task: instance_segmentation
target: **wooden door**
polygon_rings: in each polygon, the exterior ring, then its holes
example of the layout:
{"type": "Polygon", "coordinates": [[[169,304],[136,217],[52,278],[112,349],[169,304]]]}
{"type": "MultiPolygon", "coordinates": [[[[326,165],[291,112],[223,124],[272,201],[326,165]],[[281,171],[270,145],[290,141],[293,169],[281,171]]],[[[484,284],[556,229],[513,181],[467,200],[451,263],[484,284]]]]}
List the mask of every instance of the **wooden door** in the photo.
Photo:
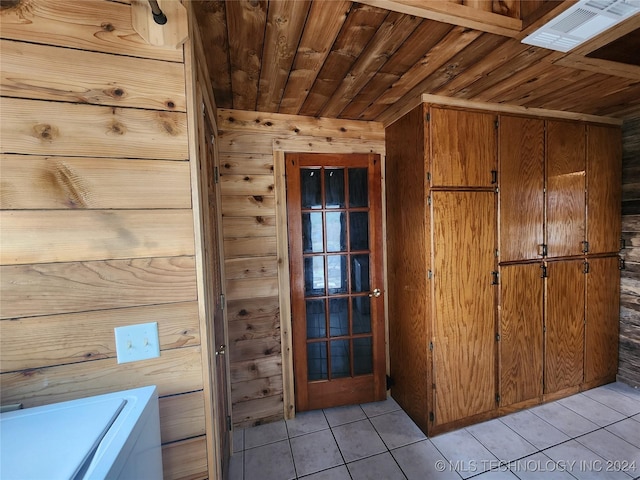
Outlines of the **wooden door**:
{"type": "Polygon", "coordinates": [[[215,395],[213,417],[215,434],[217,439],[215,456],[220,465],[216,467],[211,467],[210,471],[219,470],[226,479],[231,451],[231,441],[230,434],[231,422],[229,401],[228,358],[226,353],[227,337],[224,313],[224,294],[222,275],[222,244],[220,232],[221,216],[216,167],[217,158],[212,123],[205,108],[199,133],[200,157],[201,198],[202,216],[204,229],[203,234],[203,251],[205,298],[206,310],[208,318],[208,330],[213,338],[207,339],[211,356],[210,362],[211,376],[209,380],[213,382],[215,395]]]}
{"type": "Polygon", "coordinates": [[[614,381],[618,366],[618,343],[620,312],[620,280],[619,261],[617,256],[602,258],[589,258],[589,270],[586,276],[587,287],[586,292],[585,376],[585,382],[603,379],[614,381]]]}
{"type": "Polygon", "coordinates": [[[589,253],[614,253],[620,250],[621,223],[621,166],[622,162],[621,141],[621,130],[617,127],[611,127],[588,125],[587,130],[587,238],[589,244],[589,253]]]}
{"type": "Polygon", "coordinates": [[[512,265],[500,268],[500,326],[499,335],[500,405],[505,406],[542,396],[543,391],[543,280],[541,264],[532,262],[532,264],[512,265]]]}
{"type": "Polygon", "coordinates": [[[549,262],[547,268],[545,335],[545,371],[544,375],[545,393],[551,393],[580,384],[583,380],[585,293],[584,260],[566,260],[568,261],[549,262]]]}
{"type": "Polygon", "coordinates": [[[381,400],[385,398],[386,386],[385,332],[384,317],[381,197],[381,168],[379,155],[286,154],[288,226],[289,238],[296,409],[300,411],[381,400]]]}
{"type": "Polygon", "coordinates": [[[539,258],[544,252],[544,120],[511,116],[501,116],[499,124],[499,204],[500,208],[499,231],[499,249],[501,262],[506,262],[539,258]]]}
{"type": "Polygon", "coordinates": [[[583,123],[558,121],[547,121],[547,234],[548,256],[555,257],[578,255],[583,253],[585,237],[585,210],[586,206],[585,193],[585,127],[583,123]]]}
{"type": "Polygon", "coordinates": [[[435,107],[431,107],[429,124],[431,129],[431,185],[447,187],[487,187],[496,186],[497,180],[496,115],[492,113],[472,112],[435,107]]]}
{"type": "Polygon", "coordinates": [[[435,423],[439,425],[490,410],[495,407],[496,386],[495,305],[495,288],[492,284],[495,265],[496,231],[495,193],[491,192],[454,192],[432,191],[434,316],[434,333],[435,423]]]}

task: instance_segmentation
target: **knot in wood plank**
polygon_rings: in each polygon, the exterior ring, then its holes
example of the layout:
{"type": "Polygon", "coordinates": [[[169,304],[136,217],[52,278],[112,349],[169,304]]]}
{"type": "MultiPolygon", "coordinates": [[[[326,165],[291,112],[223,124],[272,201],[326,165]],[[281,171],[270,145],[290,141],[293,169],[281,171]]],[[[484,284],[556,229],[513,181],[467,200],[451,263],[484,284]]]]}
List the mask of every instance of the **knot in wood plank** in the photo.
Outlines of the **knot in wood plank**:
{"type": "Polygon", "coordinates": [[[49,124],[37,124],[33,126],[33,131],[36,137],[44,141],[52,142],[54,140],[59,136],[59,132],[58,128],[49,124]]]}

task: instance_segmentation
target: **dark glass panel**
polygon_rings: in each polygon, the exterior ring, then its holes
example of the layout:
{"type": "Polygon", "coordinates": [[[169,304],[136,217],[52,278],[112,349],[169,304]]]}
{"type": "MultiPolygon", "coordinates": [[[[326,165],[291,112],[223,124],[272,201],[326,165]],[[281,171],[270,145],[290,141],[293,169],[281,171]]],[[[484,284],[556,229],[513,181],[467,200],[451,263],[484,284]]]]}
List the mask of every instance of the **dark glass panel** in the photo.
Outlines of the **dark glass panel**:
{"type": "Polygon", "coordinates": [[[326,208],[345,208],[345,196],[344,173],[344,169],[325,169],[325,186],[326,208]]]}
{"type": "Polygon", "coordinates": [[[349,168],[349,204],[351,208],[356,207],[368,207],[368,176],[366,168],[349,168]]]}
{"type": "Polygon", "coordinates": [[[371,333],[371,322],[370,301],[369,297],[360,296],[358,297],[352,297],[352,312],[353,334],[371,333]]]}
{"type": "Polygon", "coordinates": [[[327,252],[335,252],[346,251],[346,214],[343,212],[327,212],[326,215],[327,243],[327,252]]]}
{"type": "Polygon", "coordinates": [[[352,269],[351,273],[352,281],[352,292],[370,292],[369,269],[369,255],[365,254],[360,255],[352,255],[351,258],[352,263],[351,267],[352,269]]]}
{"type": "Polygon", "coordinates": [[[327,342],[316,342],[307,344],[308,381],[324,380],[328,379],[327,342]]]}
{"type": "Polygon", "coordinates": [[[372,337],[367,337],[363,338],[357,338],[353,339],[354,363],[354,375],[363,375],[372,373],[373,358],[372,357],[372,337]]]}
{"type": "Polygon", "coordinates": [[[350,247],[351,251],[364,250],[369,250],[369,229],[368,212],[350,212],[350,247]]]}
{"type": "Polygon", "coordinates": [[[312,213],[302,213],[302,228],[303,250],[304,253],[323,253],[323,230],[322,213],[318,212],[314,212],[312,213]]]}
{"type": "Polygon", "coordinates": [[[347,257],[342,255],[335,255],[331,256],[327,256],[328,274],[328,294],[334,294],[347,293],[348,286],[347,285],[347,257]]]}
{"type": "Polygon", "coordinates": [[[332,378],[338,378],[350,376],[350,361],[349,340],[338,340],[330,342],[331,356],[331,374],[332,378]]]}
{"type": "Polygon", "coordinates": [[[306,305],[307,338],[311,339],[316,338],[321,338],[326,337],[326,327],[325,304],[325,300],[307,300],[306,305]]]}
{"type": "Polygon", "coordinates": [[[345,336],[349,335],[348,298],[329,298],[330,335],[331,337],[340,336],[345,336]]]}
{"type": "Polygon", "coordinates": [[[324,295],[325,291],[324,264],[324,257],[322,256],[304,257],[305,296],[315,296],[324,295]]]}
{"type": "Polygon", "coordinates": [[[322,208],[321,181],[320,172],[322,171],[318,169],[300,169],[301,181],[301,204],[303,209],[317,209],[322,208]]]}

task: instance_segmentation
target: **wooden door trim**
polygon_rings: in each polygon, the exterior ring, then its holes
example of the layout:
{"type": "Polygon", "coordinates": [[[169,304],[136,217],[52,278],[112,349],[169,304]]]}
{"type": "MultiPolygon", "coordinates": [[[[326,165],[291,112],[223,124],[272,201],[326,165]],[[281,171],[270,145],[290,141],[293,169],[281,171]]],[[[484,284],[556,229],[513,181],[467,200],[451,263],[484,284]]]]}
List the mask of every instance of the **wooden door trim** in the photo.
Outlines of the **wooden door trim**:
{"type": "MultiPolygon", "coordinates": [[[[283,384],[284,419],[291,419],[295,417],[295,388],[294,381],[293,358],[292,316],[289,258],[288,221],[286,186],[286,167],[285,158],[286,154],[309,153],[285,149],[279,139],[274,139],[273,144],[274,174],[274,184],[276,200],[276,228],[279,292],[279,301],[281,336],[282,348],[281,346],[283,384]]],[[[336,143],[330,144],[319,144],[312,153],[359,154],[375,154],[379,156],[381,169],[381,205],[386,204],[385,187],[385,157],[384,152],[366,151],[359,152],[354,150],[353,145],[336,143]]],[[[389,371],[388,330],[388,302],[386,298],[387,286],[387,274],[386,212],[383,208],[381,212],[382,228],[382,259],[384,272],[383,277],[384,311],[385,359],[387,375],[389,371]]]]}

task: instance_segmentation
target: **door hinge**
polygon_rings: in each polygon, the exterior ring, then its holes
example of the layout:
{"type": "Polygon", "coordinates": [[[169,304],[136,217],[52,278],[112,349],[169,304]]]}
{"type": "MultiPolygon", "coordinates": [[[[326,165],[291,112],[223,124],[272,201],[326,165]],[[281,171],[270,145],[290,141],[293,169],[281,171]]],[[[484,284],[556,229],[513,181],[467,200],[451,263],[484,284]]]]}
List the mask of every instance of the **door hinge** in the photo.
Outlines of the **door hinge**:
{"type": "Polygon", "coordinates": [[[583,265],[583,273],[588,274],[590,271],[590,267],[589,262],[585,261],[583,265]]]}
{"type": "Polygon", "coordinates": [[[619,262],[618,266],[619,270],[625,270],[626,268],[625,258],[619,257],[619,262]]]}
{"type": "Polygon", "coordinates": [[[427,113],[426,114],[425,118],[427,122],[430,122],[430,114],[429,112],[427,113]]]}
{"type": "Polygon", "coordinates": [[[497,259],[500,255],[500,253],[498,249],[495,249],[495,256],[497,259]]]}
{"type": "Polygon", "coordinates": [[[394,382],[391,376],[387,375],[386,376],[386,390],[390,390],[394,385],[394,382]]]}
{"type": "Polygon", "coordinates": [[[589,242],[587,241],[583,241],[582,244],[582,252],[584,253],[588,253],[589,251],[589,242]]]}
{"type": "Polygon", "coordinates": [[[542,271],[541,276],[541,278],[546,278],[548,277],[547,266],[543,265],[540,266],[540,267],[542,271]]]}
{"type": "Polygon", "coordinates": [[[499,285],[499,273],[498,271],[495,271],[491,272],[492,277],[492,281],[491,285],[499,285]]]}
{"type": "Polygon", "coordinates": [[[429,343],[429,349],[432,353],[434,349],[434,345],[432,341],[430,342],[429,343]]]}
{"type": "Polygon", "coordinates": [[[231,416],[229,415],[227,415],[227,427],[228,431],[232,431],[232,425],[231,416]]]}
{"type": "Polygon", "coordinates": [[[501,399],[500,394],[496,394],[495,398],[496,400],[496,404],[499,405],[500,405],[500,403],[501,399]]]}
{"type": "Polygon", "coordinates": [[[620,238],[620,250],[626,249],[626,242],[625,238],[620,238]]]}
{"type": "Polygon", "coordinates": [[[428,279],[432,279],[433,278],[433,274],[432,270],[428,270],[428,279]]]}
{"type": "Polygon", "coordinates": [[[205,116],[205,105],[204,101],[201,103],[201,107],[202,115],[205,116]]]}
{"type": "Polygon", "coordinates": [[[431,176],[430,172],[427,172],[426,174],[426,178],[429,183],[431,180],[431,176]]]}
{"type": "Polygon", "coordinates": [[[430,422],[434,422],[435,421],[435,417],[433,412],[429,412],[429,420],[430,422]]]}
{"type": "Polygon", "coordinates": [[[546,257],[548,254],[548,245],[543,243],[538,245],[538,255],[544,257],[546,257]]]}
{"type": "Polygon", "coordinates": [[[216,165],[214,168],[214,180],[215,184],[218,184],[219,182],[219,169],[216,165]]]}
{"type": "Polygon", "coordinates": [[[225,306],[225,294],[220,294],[221,311],[222,310],[224,310],[225,306]]]}
{"type": "Polygon", "coordinates": [[[432,205],[432,201],[431,196],[428,196],[427,199],[427,203],[430,207],[432,205]]]}
{"type": "Polygon", "coordinates": [[[498,129],[499,127],[499,119],[496,119],[495,122],[495,128],[498,129]]]}
{"type": "Polygon", "coordinates": [[[210,135],[210,144],[213,146],[215,142],[215,137],[212,133],[212,135],[210,135]]]}
{"type": "Polygon", "coordinates": [[[501,338],[500,334],[498,333],[497,332],[495,337],[497,342],[498,341],[499,342],[501,338]]]}

